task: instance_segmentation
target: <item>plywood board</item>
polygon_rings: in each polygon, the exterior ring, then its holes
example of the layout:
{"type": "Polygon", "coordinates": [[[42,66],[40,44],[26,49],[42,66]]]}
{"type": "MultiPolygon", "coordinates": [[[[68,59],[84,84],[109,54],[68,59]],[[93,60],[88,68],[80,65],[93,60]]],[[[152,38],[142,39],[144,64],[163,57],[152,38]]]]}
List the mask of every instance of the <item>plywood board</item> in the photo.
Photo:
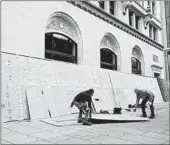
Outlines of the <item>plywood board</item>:
{"type": "Polygon", "coordinates": [[[39,121],[44,122],[45,122],[45,123],[59,127],[73,125],[77,125],[78,124],[77,121],[78,114],[69,114],[71,115],[66,115],[55,117],[56,118],[42,119],[39,121]]]}
{"type": "Polygon", "coordinates": [[[117,106],[117,101],[116,103],[114,97],[115,97],[113,93],[112,88],[103,88],[99,87],[101,88],[93,88],[94,90],[94,95],[92,97],[96,111],[99,112],[101,110],[113,110],[113,108],[117,106]]]}
{"type": "Polygon", "coordinates": [[[54,101],[53,94],[52,90],[50,86],[44,86],[44,88],[43,86],[41,90],[40,88],[40,92],[41,98],[40,98],[43,103],[43,106],[47,108],[45,109],[50,111],[50,115],[52,115],[49,117],[56,117],[58,115],[57,111],[55,107],[54,101]]]}
{"type": "Polygon", "coordinates": [[[3,85],[1,86],[2,88],[1,87],[2,95],[1,97],[2,101],[1,105],[2,113],[2,120],[4,123],[4,121],[21,120],[23,119],[23,110],[21,94],[20,86],[12,85],[3,85]]]}
{"type": "Polygon", "coordinates": [[[29,58],[30,74],[31,77],[36,80],[37,84],[47,84],[51,86],[56,86],[56,81],[55,76],[54,69],[52,61],[42,60],[44,59],[29,58]]]}
{"type": "MultiPolygon", "coordinates": [[[[146,118],[138,117],[132,115],[124,114],[119,114],[121,115],[115,114],[96,114],[92,113],[92,118],[91,118],[92,120],[109,121],[121,121],[119,122],[124,121],[125,122],[138,121],[147,121],[150,119],[146,118]]],[[[77,114],[75,115],[64,116],[64,120],[62,116],[57,117],[57,118],[41,119],[40,121],[45,123],[59,127],[66,126],[74,125],[78,125],[77,120],[77,114]]]]}
{"type": "Polygon", "coordinates": [[[109,78],[108,71],[100,69],[98,69],[98,73],[100,80],[101,86],[104,87],[111,87],[110,79],[109,78]]]}
{"type": "Polygon", "coordinates": [[[98,70],[93,68],[91,68],[92,75],[93,81],[93,87],[101,87],[100,79],[98,74],[98,70]]]}
{"type": "Polygon", "coordinates": [[[126,114],[92,114],[92,119],[99,120],[106,120],[121,121],[145,121],[150,120],[148,118],[138,117],[126,114]]]}
{"type": "Polygon", "coordinates": [[[27,94],[27,98],[29,107],[30,115],[31,119],[35,119],[42,118],[46,117],[46,109],[45,111],[42,103],[37,93],[37,88],[35,87],[31,87],[26,90],[27,94]]]}
{"type": "Polygon", "coordinates": [[[154,78],[148,77],[144,77],[131,74],[126,74],[115,72],[109,72],[110,76],[115,88],[115,90],[119,90],[118,98],[120,102],[120,105],[124,107],[127,106],[131,101],[131,105],[133,103],[135,98],[134,89],[137,88],[142,89],[146,89],[154,93],[155,97],[155,102],[163,102],[162,96],[156,79],[154,78]],[[126,83],[126,87],[125,85],[126,83]]]}
{"type": "Polygon", "coordinates": [[[78,112],[78,110],[76,106],[73,106],[71,109],[70,106],[72,101],[76,95],[82,91],[84,91],[84,89],[83,88],[71,87],[52,87],[52,91],[53,93],[55,106],[58,114],[61,115],[73,113],[78,112]]]}
{"type": "Polygon", "coordinates": [[[28,103],[27,96],[27,92],[26,91],[28,87],[23,87],[22,85],[21,89],[21,93],[23,105],[23,118],[26,119],[30,119],[30,115],[28,103]]]}
{"type": "Polygon", "coordinates": [[[39,120],[42,122],[46,122],[45,123],[59,127],[65,126],[76,125],[78,124],[76,119],[72,120],[64,121],[62,122],[56,121],[52,119],[46,120],[41,120],[43,119],[39,120]]]}
{"type": "Polygon", "coordinates": [[[16,55],[5,53],[1,53],[1,66],[2,70],[4,68],[17,68],[17,59],[16,55]]]}

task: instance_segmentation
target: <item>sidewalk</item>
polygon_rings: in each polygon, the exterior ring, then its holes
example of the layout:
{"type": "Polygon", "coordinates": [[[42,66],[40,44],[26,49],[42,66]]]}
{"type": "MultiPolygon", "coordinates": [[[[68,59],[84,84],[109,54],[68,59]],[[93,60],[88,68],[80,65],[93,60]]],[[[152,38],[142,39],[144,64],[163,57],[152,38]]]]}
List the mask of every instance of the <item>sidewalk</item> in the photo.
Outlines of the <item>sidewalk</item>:
{"type": "MultiPolygon", "coordinates": [[[[165,102],[166,103],[155,104],[156,118],[146,122],[140,122],[118,123],[94,124],[91,126],[84,126],[81,124],[76,124],[62,127],[58,127],[41,122],[38,120],[34,120],[30,122],[23,121],[19,122],[17,121],[15,122],[1,123],[1,144],[110,144],[165,144],[169,144],[169,103],[165,102]]],[[[135,112],[136,116],[141,114],[141,110],[139,109],[135,112]]],[[[148,115],[149,116],[150,110],[147,109],[148,115]]]]}

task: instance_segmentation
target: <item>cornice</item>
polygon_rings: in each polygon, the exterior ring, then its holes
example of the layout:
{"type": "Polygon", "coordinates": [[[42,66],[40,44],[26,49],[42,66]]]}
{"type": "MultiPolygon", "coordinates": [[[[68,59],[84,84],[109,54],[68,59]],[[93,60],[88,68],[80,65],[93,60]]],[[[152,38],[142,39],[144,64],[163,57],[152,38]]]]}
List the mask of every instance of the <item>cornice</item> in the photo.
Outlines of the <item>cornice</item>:
{"type": "Polygon", "coordinates": [[[147,11],[146,8],[143,7],[139,2],[140,1],[134,1],[134,3],[135,3],[139,6],[146,12],[147,11]]]}
{"type": "Polygon", "coordinates": [[[157,48],[162,51],[163,51],[164,46],[153,40],[147,36],[141,33],[137,30],[120,20],[115,17],[112,15],[103,10],[91,3],[87,1],[66,1],[71,4],[72,4],[77,7],[78,7],[83,10],[97,17],[110,24],[119,29],[144,42],[152,46],[157,48]]]}
{"type": "Polygon", "coordinates": [[[157,22],[161,23],[160,20],[159,20],[152,14],[150,13],[144,16],[149,16],[154,18],[157,22]]]}

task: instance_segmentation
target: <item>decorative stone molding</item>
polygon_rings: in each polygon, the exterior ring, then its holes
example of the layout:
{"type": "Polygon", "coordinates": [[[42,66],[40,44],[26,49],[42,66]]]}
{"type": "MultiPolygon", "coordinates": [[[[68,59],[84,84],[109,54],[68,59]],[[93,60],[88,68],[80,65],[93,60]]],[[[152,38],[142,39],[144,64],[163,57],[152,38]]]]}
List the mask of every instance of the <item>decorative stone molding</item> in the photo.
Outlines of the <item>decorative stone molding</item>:
{"type": "Polygon", "coordinates": [[[123,15],[126,15],[126,12],[127,8],[131,7],[131,4],[128,2],[127,2],[123,4],[122,7],[122,11],[123,15]]]}
{"type": "Polygon", "coordinates": [[[117,54],[117,50],[115,49],[117,49],[116,44],[115,44],[113,39],[108,36],[104,36],[100,44],[101,49],[102,48],[106,48],[110,49],[114,52],[116,53],[114,54],[117,54]]]}
{"type": "Polygon", "coordinates": [[[145,15],[144,19],[144,23],[145,29],[147,29],[148,23],[149,23],[155,26],[155,27],[160,29],[161,30],[162,30],[161,23],[158,19],[156,19],[152,14],[148,14],[146,15],[145,15]]]}
{"type": "Polygon", "coordinates": [[[52,14],[49,18],[46,25],[46,29],[45,33],[49,33],[51,32],[56,33],[54,32],[62,34],[67,36],[77,43],[78,51],[78,64],[81,64],[83,59],[83,43],[82,39],[81,32],[77,24],[72,17],[67,14],[63,12],[56,12],[52,14]]]}
{"type": "Polygon", "coordinates": [[[78,41],[79,38],[78,38],[80,34],[79,33],[76,26],[75,26],[74,22],[71,21],[73,20],[68,20],[68,19],[65,15],[65,14],[60,13],[55,16],[52,16],[48,21],[46,28],[46,32],[56,32],[61,33],[68,36],[77,43],[78,43],[79,39],[78,41]]]}
{"type": "Polygon", "coordinates": [[[149,22],[149,21],[144,20],[144,28],[147,29],[149,22]]]}
{"type": "Polygon", "coordinates": [[[106,33],[103,37],[100,43],[100,48],[103,49],[101,48],[106,48],[110,50],[116,54],[117,58],[117,70],[120,71],[121,71],[121,54],[119,44],[115,37],[110,33],[106,33]]]}
{"type": "Polygon", "coordinates": [[[154,47],[159,49],[159,50],[163,51],[164,46],[153,40],[147,36],[141,33],[137,30],[131,27],[127,24],[118,19],[112,15],[101,9],[95,5],[87,1],[66,1],[69,3],[75,5],[75,6],[80,8],[85,11],[88,12],[93,15],[97,17],[119,29],[120,29],[125,32],[131,35],[148,44],[154,47]]]}
{"type": "Polygon", "coordinates": [[[154,77],[154,73],[157,73],[161,75],[161,72],[163,67],[155,64],[153,64],[152,66],[151,64],[152,71],[153,75],[152,73],[153,77],[154,77]]]}

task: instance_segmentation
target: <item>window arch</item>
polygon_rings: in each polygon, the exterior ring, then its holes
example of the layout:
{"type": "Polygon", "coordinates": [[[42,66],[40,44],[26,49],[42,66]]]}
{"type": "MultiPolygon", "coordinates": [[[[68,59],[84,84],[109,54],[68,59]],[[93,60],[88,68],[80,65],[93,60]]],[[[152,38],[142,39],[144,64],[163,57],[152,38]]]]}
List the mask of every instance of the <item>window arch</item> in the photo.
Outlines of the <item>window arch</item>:
{"type": "Polygon", "coordinates": [[[100,64],[101,68],[109,69],[113,70],[117,70],[120,71],[121,69],[121,62],[120,58],[121,58],[120,54],[120,50],[119,45],[115,37],[110,33],[106,33],[102,39],[100,45],[100,64]]]}
{"type": "Polygon", "coordinates": [[[80,30],[77,24],[73,19],[73,18],[66,14],[67,13],[59,12],[54,12],[50,17],[47,22],[45,36],[45,58],[57,60],[67,62],[79,64],[82,63],[82,58],[83,54],[82,47],[82,38],[80,30]]]}
{"type": "Polygon", "coordinates": [[[132,53],[131,62],[132,72],[133,74],[144,75],[144,61],[143,54],[139,46],[135,45],[133,48],[132,53]]]}

